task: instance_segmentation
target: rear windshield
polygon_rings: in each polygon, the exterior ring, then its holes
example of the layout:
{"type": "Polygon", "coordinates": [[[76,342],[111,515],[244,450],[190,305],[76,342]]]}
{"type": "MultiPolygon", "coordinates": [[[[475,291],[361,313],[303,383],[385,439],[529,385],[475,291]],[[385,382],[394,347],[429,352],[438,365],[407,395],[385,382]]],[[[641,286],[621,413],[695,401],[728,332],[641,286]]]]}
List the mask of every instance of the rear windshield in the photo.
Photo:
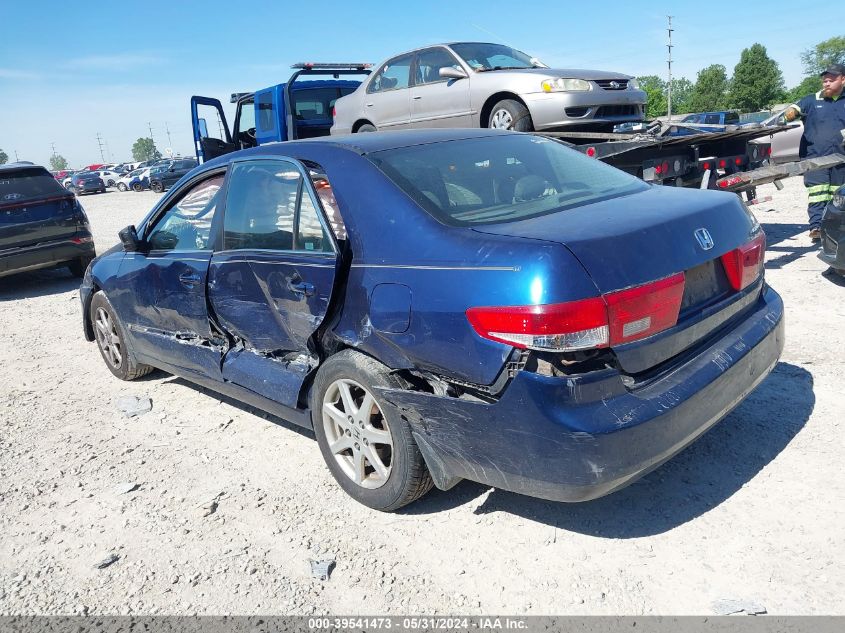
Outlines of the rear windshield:
{"type": "Polygon", "coordinates": [[[12,171],[0,171],[0,207],[43,198],[67,195],[67,191],[45,169],[38,167],[12,171]]]}
{"type": "Polygon", "coordinates": [[[527,134],[504,134],[500,136],[450,141],[375,152],[367,157],[419,205],[442,222],[458,226],[491,224],[525,219],[562,211],[595,202],[645,190],[647,186],[643,181],[571,149],[556,141],[527,134]]]}

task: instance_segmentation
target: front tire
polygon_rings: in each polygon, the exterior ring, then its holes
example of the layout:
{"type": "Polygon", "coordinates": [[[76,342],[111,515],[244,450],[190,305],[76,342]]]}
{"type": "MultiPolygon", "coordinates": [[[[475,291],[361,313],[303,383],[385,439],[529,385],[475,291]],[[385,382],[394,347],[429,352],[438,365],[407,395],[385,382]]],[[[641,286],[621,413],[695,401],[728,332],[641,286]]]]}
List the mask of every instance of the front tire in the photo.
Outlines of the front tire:
{"type": "Polygon", "coordinates": [[[311,394],[312,422],[320,450],[331,473],[340,486],[359,503],[380,511],[393,511],[419,499],[432,488],[432,480],[407,423],[381,401],[374,387],[402,387],[386,366],[371,358],[353,350],[344,350],[328,359],[318,371],[311,394]]]}
{"type": "Polygon", "coordinates": [[[158,182],[154,182],[152,183],[151,183],[150,187],[154,192],[158,193],[162,193],[164,189],[163,184],[158,182]]]}
{"type": "Polygon", "coordinates": [[[117,184],[117,189],[122,192],[126,192],[127,190],[127,186],[125,183],[121,182],[117,184]]]}
{"type": "Polygon", "coordinates": [[[143,189],[142,185],[140,183],[136,183],[132,185],[132,187],[133,191],[137,192],[141,192],[143,189]]]}
{"type": "Polygon", "coordinates": [[[126,343],[127,339],[124,328],[108,299],[102,291],[98,291],[91,300],[90,316],[99,350],[103,359],[111,373],[122,380],[130,381],[150,373],[154,368],[148,365],[139,363],[126,343]]]}
{"type": "Polygon", "coordinates": [[[377,128],[373,125],[368,123],[364,123],[356,131],[356,133],[367,133],[376,132],[377,128]]]}
{"type": "Polygon", "coordinates": [[[522,103],[509,99],[497,102],[493,107],[490,113],[488,124],[488,128],[495,129],[503,129],[523,132],[534,131],[533,123],[529,111],[522,103]]]}

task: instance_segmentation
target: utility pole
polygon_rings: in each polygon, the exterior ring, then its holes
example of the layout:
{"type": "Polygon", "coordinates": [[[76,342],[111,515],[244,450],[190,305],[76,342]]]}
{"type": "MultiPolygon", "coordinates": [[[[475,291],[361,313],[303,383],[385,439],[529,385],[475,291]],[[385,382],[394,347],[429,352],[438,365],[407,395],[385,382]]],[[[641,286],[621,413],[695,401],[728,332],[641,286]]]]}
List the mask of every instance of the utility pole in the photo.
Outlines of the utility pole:
{"type": "Polygon", "coordinates": [[[166,133],[168,140],[168,146],[172,148],[172,144],[168,123],[166,122],[165,121],[166,133]]]}
{"type": "Polygon", "coordinates": [[[672,62],[672,47],[673,49],[672,40],[672,17],[674,16],[668,15],[668,46],[667,44],[668,51],[668,95],[667,99],[668,111],[668,120],[671,124],[672,110],[672,70],[671,66],[672,62]]]}
{"type": "Polygon", "coordinates": [[[18,154],[16,150],[14,150],[15,156],[15,161],[18,162],[19,162],[19,159],[18,154]]]}
{"type": "Polygon", "coordinates": [[[151,125],[151,122],[148,122],[148,126],[150,134],[150,139],[152,140],[153,144],[153,153],[151,157],[150,155],[150,158],[154,158],[155,148],[155,142],[153,137],[153,133],[151,125]]]}
{"type": "Polygon", "coordinates": [[[100,134],[98,131],[97,135],[97,139],[101,156],[101,160],[104,164],[105,162],[105,157],[103,151],[103,145],[100,134]]]}
{"type": "Polygon", "coordinates": [[[51,142],[52,152],[52,156],[55,156],[56,154],[55,147],[55,143],[53,142],[51,142]]]}

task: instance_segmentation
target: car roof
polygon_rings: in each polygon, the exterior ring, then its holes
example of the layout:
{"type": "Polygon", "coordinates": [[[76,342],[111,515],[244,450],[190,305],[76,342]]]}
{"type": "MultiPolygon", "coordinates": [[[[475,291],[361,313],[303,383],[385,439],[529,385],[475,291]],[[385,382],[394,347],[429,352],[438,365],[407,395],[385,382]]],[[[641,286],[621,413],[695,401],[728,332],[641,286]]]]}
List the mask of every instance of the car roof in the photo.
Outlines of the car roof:
{"type": "Polygon", "coordinates": [[[23,162],[16,162],[0,165],[0,172],[8,172],[22,170],[26,169],[39,168],[48,171],[45,167],[31,163],[32,162],[21,161],[23,162]]]}
{"type": "Polygon", "coordinates": [[[275,155],[290,156],[300,147],[311,147],[319,146],[340,148],[362,155],[380,151],[449,141],[517,134],[521,133],[491,129],[445,129],[402,130],[372,133],[362,133],[334,136],[320,137],[291,141],[272,143],[227,154],[204,163],[203,167],[217,167],[242,157],[275,155]]]}

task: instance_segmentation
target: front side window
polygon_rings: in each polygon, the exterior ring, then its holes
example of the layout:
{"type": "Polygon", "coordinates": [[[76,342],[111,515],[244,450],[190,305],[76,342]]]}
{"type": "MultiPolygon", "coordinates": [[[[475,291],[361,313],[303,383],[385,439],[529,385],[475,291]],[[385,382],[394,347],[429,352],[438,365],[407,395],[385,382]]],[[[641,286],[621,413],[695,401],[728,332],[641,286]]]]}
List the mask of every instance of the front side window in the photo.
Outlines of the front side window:
{"type": "Polygon", "coordinates": [[[322,228],[312,196],[305,187],[301,173],[295,164],[285,161],[260,160],[235,164],[233,169],[228,190],[224,226],[224,250],[250,249],[332,251],[331,243],[322,228]]]}
{"type": "Polygon", "coordinates": [[[374,152],[367,157],[420,206],[436,218],[451,225],[481,225],[519,220],[562,211],[595,202],[645,190],[648,186],[640,180],[552,140],[529,135],[503,135],[442,142],[374,152]]]}
{"type": "Polygon", "coordinates": [[[368,92],[381,92],[389,90],[405,88],[409,87],[410,75],[410,70],[413,58],[413,54],[408,54],[389,61],[378,71],[368,86],[368,92]]]}
{"type": "Polygon", "coordinates": [[[219,201],[224,175],[219,174],[201,182],[194,186],[156,222],[147,240],[151,250],[211,250],[211,224],[219,201]]]}
{"type": "Polygon", "coordinates": [[[440,77],[439,72],[441,68],[460,68],[459,64],[449,52],[442,48],[434,48],[419,52],[417,56],[416,79],[416,85],[447,81],[447,79],[440,77]]]}

